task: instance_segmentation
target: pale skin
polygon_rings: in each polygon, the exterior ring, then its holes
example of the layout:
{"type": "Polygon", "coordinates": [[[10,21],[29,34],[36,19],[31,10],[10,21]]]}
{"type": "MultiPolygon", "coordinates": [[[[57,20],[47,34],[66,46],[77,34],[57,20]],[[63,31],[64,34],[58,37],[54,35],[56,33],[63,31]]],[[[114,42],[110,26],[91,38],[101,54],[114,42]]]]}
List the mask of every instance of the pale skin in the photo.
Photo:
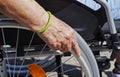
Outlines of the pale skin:
{"type": "MultiPolygon", "coordinates": [[[[5,15],[12,18],[21,24],[24,25],[29,28],[34,32],[35,32],[41,29],[46,24],[49,17],[48,13],[34,0],[0,0],[0,12],[5,15]]],[[[54,16],[53,15],[52,21],[49,28],[43,33],[38,35],[41,39],[42,38],[48,45],[48,46],[54,50],[60,50],[64,52],[64,51],[68,51],[72,50],[77,54],[75,55],[80,56],[80,51],[77,41],[75,34],[75,32],[70,26],[54,16]]]]}

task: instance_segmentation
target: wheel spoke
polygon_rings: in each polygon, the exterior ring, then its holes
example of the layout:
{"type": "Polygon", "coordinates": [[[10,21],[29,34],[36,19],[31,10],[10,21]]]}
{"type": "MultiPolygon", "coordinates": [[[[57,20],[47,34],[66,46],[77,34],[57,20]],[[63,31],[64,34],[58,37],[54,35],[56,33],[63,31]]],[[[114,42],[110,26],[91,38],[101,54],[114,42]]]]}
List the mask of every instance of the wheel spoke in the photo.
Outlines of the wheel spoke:
{"type": "MultiPolygon", "coordinates": [[[[31,47],[31,44],[35,35],[35,32],[34,32],[30,40],[28,47],[28,49],[31,47]]],[[[19,77],[19,74],[21,70],[21,66],[24,64],[25,60],[25,58],[23,58],[23,60],[21,64],[18,72],[17,77],[19,77]]],[[[25,53],[25,57],[28,53],[28,51],[25,53]]]]}
{"type": "MultiPolygon", "coordinates": [[[[46,48],[47,44],[44,45],[44,46],[37,56],[37,58],[41,55],[45,48],[46,48]]],[[[32,63],[36,63],[38,61],[36,60],[32,63]]],[[[25,77],[28,75],[26,73],[25,77]]]]}
{"type": "MultiPolygon", "coordinates": [[[[14,67],[13,71],[15,71],[16,67],[15,69],[16,65],[16,61],[18,61],[16,59],[17,55],[17,51],[19,39],[19,29],[18,28],[17,33],[16,46],[16,50],[15,48],[16,51],[14,61],[14,65],[13,63],[14,67]]],[[[15,72],[13,72],[13,77],[15,76],[15,72]]]]}
{"type": "Polygon", "coordinates": [[[71,57],[67,59],[61,64],[49,72],[52,72],[50,73],[47,73],[47,76],[50,76],[51,73],[55,71],[59,68],[64,66],[62,65],[67,62],[72,58],[74,57],[72,55],[71,57]]]}
{"type": "MultiPolygon", "coordinates": [[[[39,53],[36,58],[40,57],[42,54],[47,45],[48,44],[45,44],[42,49],[39,53]]],[[[36,63],[38,61],[36,60],[33,62],[36,63]]]]}
{"type": "Polygon", "coordinates": [[[57,73],[53,74],[55,73],[49,75],[48,77],[52,77],[57,75],[58,74],[62,74],[70,72],[75,70],[79,68],[77,66],[76,68],[72,68],[64,71],[61,73],[57,73]]]}
{"type": "MultiPolygon", "coordinates": [[[[7,50],[6,47],[4,47],[6,45],[6,41],[5,37],[4,30],[5,29],[1,28],[3,40],[3,44],[5,45],[2,46],[6,49],[4,49],[5,55],[7,57],[9,57],[7,52],[5,52],[7,50]]],[[[9,60],[8,59],[6,60],[9,65],[9,60]]],[[[9,72],[9,76],[11,77],[11,73],[9,72]]],[[[10,67],[8,67],[8,69],[10,72],[10,67]]]]}

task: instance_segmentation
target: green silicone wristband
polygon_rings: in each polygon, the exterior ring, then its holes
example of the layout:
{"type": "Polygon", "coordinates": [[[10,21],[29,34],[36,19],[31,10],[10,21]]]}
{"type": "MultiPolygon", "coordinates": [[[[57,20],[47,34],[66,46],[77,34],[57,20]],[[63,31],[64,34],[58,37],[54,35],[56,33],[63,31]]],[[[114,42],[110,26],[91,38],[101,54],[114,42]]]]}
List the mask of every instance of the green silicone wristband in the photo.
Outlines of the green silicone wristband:
{"type": "Polygon", "coordinates": [[[49,27],[52,19],[52,15],[50,11],[47,11],[47,12],[49,16],[47,24],[41,29],[36,32],[37,34],[41,34],[46,31],[49,27]]]}

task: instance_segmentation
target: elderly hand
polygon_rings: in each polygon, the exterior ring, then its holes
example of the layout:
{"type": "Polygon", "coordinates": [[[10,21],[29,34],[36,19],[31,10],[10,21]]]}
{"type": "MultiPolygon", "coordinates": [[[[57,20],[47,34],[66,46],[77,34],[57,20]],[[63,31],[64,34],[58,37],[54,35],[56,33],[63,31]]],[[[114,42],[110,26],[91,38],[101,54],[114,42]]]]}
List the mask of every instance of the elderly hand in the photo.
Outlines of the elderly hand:
{"type": "MultiPolygon", "coordinates": [[[[14,19],[18,22],[25,26],[29,28],[33,31],[35,32],[39,30],[47,23],[48,15],[46,11],[36,2],[34,1],[36,0],[0,0],[0,9],[1,13],[14,19]]],[[[74,30],[69,26],[60,20],[58,19],[57,19],[54,15],[51,23],[50,26],[44,33],[38,35],[50,46],[48,47],[52,48],[54,50],[68,51],[73,50],[78,56],[80,55],[80,51],[77,41],[74,30]]]]}
{"type": "Polygon", "coordinates": [[[73,50],[76,54],[76,55],[80,56],[80,50],[78,45],[77,40],[75,33],[75,31],[69,26],[65,23],[53,16],[53,18],[49,28],[43,33],[39,35],[48,45],[48,46],[54,50],[59,50],[65,52],[65,51],[69,51],[73,50]]]}

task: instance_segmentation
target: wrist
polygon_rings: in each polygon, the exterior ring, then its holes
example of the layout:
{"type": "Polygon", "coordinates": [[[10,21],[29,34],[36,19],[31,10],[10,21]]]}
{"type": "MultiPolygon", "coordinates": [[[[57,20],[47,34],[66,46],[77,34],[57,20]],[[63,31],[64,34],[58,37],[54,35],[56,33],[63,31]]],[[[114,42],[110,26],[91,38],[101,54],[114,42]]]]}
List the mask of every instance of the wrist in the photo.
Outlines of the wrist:
{"type": "Polygon", "coordinates": [[[49,16],[48,20],[45,26],[41,29],[35,32],[38,34],[41,34],[46,31],[49,27],[51,23],[52,19],[52,15],[50,11],[47,11],[47,12],[49,16]]]}
{"type": "Polygon", "coordinates": [[[31,27],[32,31],[36,32],[41,29],[47,24],[49,16],[47,12],[46,12],[40,17],[42,18],[36,18],[39,20],[32,23],[34,24],[30,24],[30,29],[31,27]]]}

